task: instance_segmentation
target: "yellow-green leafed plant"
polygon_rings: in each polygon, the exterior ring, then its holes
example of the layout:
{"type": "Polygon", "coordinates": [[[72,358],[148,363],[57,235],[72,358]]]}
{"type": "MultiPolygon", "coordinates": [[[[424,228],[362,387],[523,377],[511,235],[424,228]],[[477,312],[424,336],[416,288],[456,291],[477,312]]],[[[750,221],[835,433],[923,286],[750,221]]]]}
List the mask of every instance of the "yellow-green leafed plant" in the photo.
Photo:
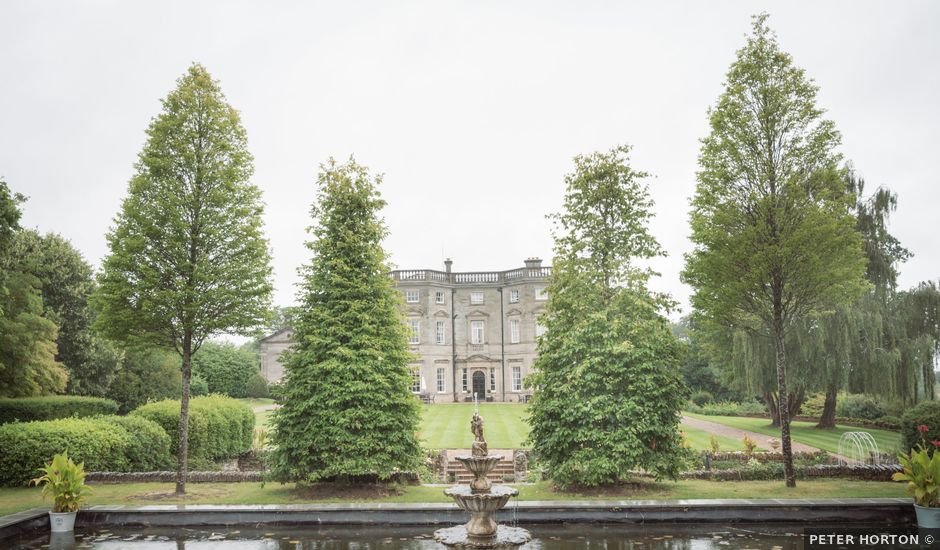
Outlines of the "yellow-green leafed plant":
{"type": "Polygon", "coordinates": [[[44,474],[36,479],[31,480],[30,484],[42,485],[42,492],[43,498],[51,496],[53,500],[53,507],[52,511],[58,513],[78,511],[91,489],[83,483],[86,476],[83,462],[77,465],[69,458],[67,452],[54,455],[52,462],[39,470],[44,474]]]}
{"type": "MultiPolygon", "coordinates": [[[[918,449],[911,449],[910,454],[903,453],[898,457],[902,467],[902,472],[895,473],[892,478],[896,481],[906,481],[908,492],[913,495],[916,504],[923,507],[940,508],[940,452],[936,451],[930,456],[924,434],[930,429],[925,425],[920,425],[917,430],[921,433],[921,443],[918,449]]],[[[940,447],[940,441],[934,441],[930,443],[935,447],[940,447]]]]}

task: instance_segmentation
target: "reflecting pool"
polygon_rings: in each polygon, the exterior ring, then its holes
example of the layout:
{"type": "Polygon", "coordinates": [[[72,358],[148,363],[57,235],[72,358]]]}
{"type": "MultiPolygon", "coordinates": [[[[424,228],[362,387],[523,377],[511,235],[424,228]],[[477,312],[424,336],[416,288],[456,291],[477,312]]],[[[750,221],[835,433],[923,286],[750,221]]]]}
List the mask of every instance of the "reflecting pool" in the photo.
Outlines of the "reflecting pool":
{"type": "MultiPolygon", "coordinates": [[[[127,528],[121,527],[79,530],[64,537],[51,538],[47,531],[0,541],[3,548],[65,550],[75,549],[210,550],[411,550],[442,549],[431,537],[436,526],[395,527],[389,526],[337,526],[316,528],[298,527],[248,527],[237,526],[230,528],[127,528]]],[[[777,550],[801,548],[801,526],[757,525],[724,526],[720,525],[659,525],[569,524],[565,525],[524,525],[531,531],[534,540],[520,548],[531,550],[620,549],[642,550],[651,549],[766,549],[777,550]]]]}

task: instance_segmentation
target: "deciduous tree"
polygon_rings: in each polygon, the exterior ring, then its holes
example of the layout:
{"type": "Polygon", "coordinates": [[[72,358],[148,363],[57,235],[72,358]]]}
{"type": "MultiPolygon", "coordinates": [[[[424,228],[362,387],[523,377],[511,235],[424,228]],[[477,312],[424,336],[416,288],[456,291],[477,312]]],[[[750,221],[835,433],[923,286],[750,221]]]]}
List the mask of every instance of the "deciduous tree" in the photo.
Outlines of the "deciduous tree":
{"type": "Polygon", "coordinates": [[[543,322],[548,330],[539,341],[535,370],[527,383],[537,389],[530,405],[531,444],[555,481],[561,484],[599,485],[621,481],[631,470],[642,469],[658,477],[676,478],[681,460],[680,409],[687,394],[680,373],[683,350],[662,313],[673,305],[666,296],[650,292],[646,283],[653,272],[641,266],[643,261],[663,254],[659,244],[647,229],[653,206],[644,180],[649,174],[632,169],[629,162],[629,146],[576,157],[574,171],[567,176],[563,211],[555,216],[555,250],[547,310],[543,322]]]}
{"type": "Polygon", "coordinates": [[[703,139],[696,192],[692,202],[691,223],[694,251],[687,255],[684,279],[694,287],[693,306],[721,325],[767,336],[774,349],[778,402],[787,486],[796,486],[791,451],[787,343],[787,334],[800,319],[855,300],[864,290],[865,257],[852,213],[853,195],[846,193],[839,155],[834,151],[841,137],[816,104],[817,87],[780,47],[766,23],[766,14],[754,18],[753,31],[726,76],[725,88],[710,116],[711,133],[703,139]]]}
{"type": "Polygon", "coordinates": [[[195,64],[177,81],[177,86],[163,101],[163,111],[151,122],[130,188],[108,237],[110,253],[104,261],[95,300],[99,314],[95,324],[109,336],[120,341],[175,349],[182,359],[182,389],[177,493],[185,492],[188,439],[188,416],[192,356],[207,338],[224,333],[248,334],[266,321],[272,287],[269,252],[262,225],[263,207],[259,189],[249,181],[253,170],[245,132],[237,111],[226,102],[219,85],[202,66],[195,64]]]}

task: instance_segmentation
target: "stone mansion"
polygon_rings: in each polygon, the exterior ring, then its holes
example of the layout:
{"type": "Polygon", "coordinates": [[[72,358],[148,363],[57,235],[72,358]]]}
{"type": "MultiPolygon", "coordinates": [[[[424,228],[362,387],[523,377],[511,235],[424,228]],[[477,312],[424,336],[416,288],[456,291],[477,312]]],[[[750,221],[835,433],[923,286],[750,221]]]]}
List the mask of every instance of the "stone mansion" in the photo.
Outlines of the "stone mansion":
{"type": "MultiPolygon", "coordinates": [[[[471,400],[474,393],[483,401],[526,402],[532,391],[524,387],[523,380],[530,373],[536,354],[536,340],[544,330],[538,322],[548,300],[547,287],[551,268],[542,266],[539,258],[525,260],[525,267],[504,271],[482,272],[453,272],[451,260],[445,260],[445,270],[394,270],[390,274],[404,298],[404,312],[409,330],[411,350],[418,358],[413,365],[412,391],[427,402],[454,402],[471,400]]],[[[285,329],[261,340],[262,373],[269,381],[276,382],[283,376],[283,368],[277,358],[290,344],[291,330],[285,329]]]]}

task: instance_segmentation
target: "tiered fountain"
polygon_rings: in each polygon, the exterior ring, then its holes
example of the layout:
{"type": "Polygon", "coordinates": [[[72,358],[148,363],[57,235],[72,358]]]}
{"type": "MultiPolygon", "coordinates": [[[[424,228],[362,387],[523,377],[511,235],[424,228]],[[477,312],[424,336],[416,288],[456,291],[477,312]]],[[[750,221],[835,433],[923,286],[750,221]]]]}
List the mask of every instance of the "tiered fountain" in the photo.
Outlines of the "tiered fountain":
{"type": "Polygon", "coordinates": [[[474,477],[469,486],[459,485],[446,489],[444,493],[452,498],[460,508],[471,513],[469,522],[463,525],[438,530],[434,534],[435,539],[449,548],[464,549],[514,549],[532,539],[530,533],[525,529],[498,525],[493,516],[496,511],[504,507],[510,498],[519,494],[515,488],[502,485],[493,485],[488,478],[489,473],[502,458],[498,455],[489,456],[487,448],[487,444],[483,435],[483,421],[476,408],[471,423],[471,430],[474,435],[471,455],[455,457],[474,477]]]}

